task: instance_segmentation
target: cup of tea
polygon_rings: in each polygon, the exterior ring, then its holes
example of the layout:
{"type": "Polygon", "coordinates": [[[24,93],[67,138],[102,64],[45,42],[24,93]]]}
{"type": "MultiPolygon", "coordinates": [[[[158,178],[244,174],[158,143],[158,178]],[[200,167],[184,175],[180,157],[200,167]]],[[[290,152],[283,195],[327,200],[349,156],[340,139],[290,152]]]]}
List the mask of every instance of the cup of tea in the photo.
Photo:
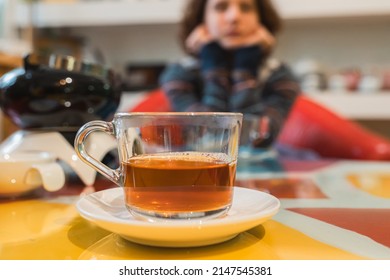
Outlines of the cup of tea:
{"type": "Polygon", "coordinates": [[[1,172],[0,177],[0,196],[16,196],[25,194],[41,186],[48,191],[56,191],[62,188],[65,183],[65,174],[62,167],[57,163],[55,158],[52,154],[45,152],[29,152],[19,152],[3,154],[0,155],[0,168],[1,172]]]}
{"type": "Polygon", "coordinates": [[[123,187],[126,206],[134,216],[150,220],[163,218],[168,219],[199,219],[212,218],[222,215],[228,211],[232,202],[234,181],[235,181],[239,139],[242,122],[242,113],[186,112],[180,113],[117,113],[112,122],[92,121],[80,128],[75,139],[75,150],[79,157],[85,162],[119,186],[123,187]],[[103,132],[113,135],[117,140],[120,165],[115,170],[108,167],[90,155],[86,149],[85,141],[92,132],[103,132]]]}

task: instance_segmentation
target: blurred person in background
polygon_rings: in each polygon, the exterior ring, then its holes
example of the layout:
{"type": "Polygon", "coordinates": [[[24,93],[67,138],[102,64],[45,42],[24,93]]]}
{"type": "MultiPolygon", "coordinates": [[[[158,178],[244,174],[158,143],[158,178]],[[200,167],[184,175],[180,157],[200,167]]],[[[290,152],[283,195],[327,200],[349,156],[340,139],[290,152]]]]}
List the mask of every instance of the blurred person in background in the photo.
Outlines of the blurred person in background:
{"type": "Polygon", "coordinates": [[[298,82],[290,70],[288,66],[271,57],[272,52],[276,44],[275,36],[281,27],[281,19],[269,0],[193,0],[188,3],[181,25],[180,41],[184,50],[189,56],[178,63],[168,66],[160,78],[161,85],[174,111],[187,111],[240,112],[246,115],[265,116],[259,128],[266,131],[252,144],[258,147],[267,147],[274,143],[300,90],[298,82]]]}

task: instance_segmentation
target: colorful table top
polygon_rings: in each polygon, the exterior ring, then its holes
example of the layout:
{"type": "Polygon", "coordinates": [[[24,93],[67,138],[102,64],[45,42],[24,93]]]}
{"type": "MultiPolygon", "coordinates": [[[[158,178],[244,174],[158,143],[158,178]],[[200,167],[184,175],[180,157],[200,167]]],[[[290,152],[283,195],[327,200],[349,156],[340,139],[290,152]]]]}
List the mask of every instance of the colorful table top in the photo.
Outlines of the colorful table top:
{"type": "MultiPolygon", "coordinates": [[[[37,259],[41,260],[58,259],[136,259],[140,260],[153,259],[265,259],[269,260],[278,259],[351,259],[390,259],[390,163],[354,161],[292,161],[271,159],[260,162],[250,162],[239,164],[236,185],[269,193],[278,198],[281,203],[281,209],[273,218],[247,231],[241,233],[231,240],[214,245],[188,248],[167,248],[148,246],[133,243],[82,218],[77,211],[75,205],[84,189],[81,183],[73,178],[68,180],[67,186],[57,193],[49,194],[40,190],[28,197],[14,199],[4,198],[0,199],[0,259],[37,259]]],[[[95,185],[96,191],[113,187],[111,183],[104,180],[98,180],[95,185]]]]}

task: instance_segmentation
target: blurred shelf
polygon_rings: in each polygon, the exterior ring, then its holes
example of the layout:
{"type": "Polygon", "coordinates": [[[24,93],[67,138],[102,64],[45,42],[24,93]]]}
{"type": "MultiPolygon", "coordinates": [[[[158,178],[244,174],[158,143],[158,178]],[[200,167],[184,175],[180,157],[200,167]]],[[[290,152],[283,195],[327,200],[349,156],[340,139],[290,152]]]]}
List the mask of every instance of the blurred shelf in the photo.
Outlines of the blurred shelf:
{"type": "Polygon", "coordinates": [[[17,24],[22,27],[26,27],[32,22],[35,27],[66,27],[89,26],[135,25],[136,24],[164,24],[175,23],[179,21],[185,0],[127,0],[117,1],[80,1],[60,3],[46,2],[40,2],[29,5],[24,3],[20,3],[16,6],[15,13],[15,20],[17,24]]]}
{"type": "Polygon", "coordinates": [[[331,18],[364,17],[371,17],[390,16],[390,1],[386,0],[313,0],[273,0],[273,1],[280,12],[282,17],[287,20],[300,19],[331,18]]]}
{"type": "MultiPolygon", "coordinates": [[[[35,27],[62,27],[95,26],[130,25],[139,24],[170,24],[177,23],[180,19],[183,8],[187,0],[128,0],[106,1],[76,1],[60,3],[50,2],[40,2],[34,3],[31,7],[27,4],[23,2],[19,2],[16,6],[15,11],[15,21],[18,26],[23,27],[27,26],[32,22],[35,27]]],[[[390,1],[386,0],[314,0],[273,0],[276,6],[285,20],[303,19],[326,18],[347,17],[367,17],[390,16],[390,1]]]]}
{"type": "Polygon", "coordinates": [[[389,108],[390,102],[390,91],[384,91],[386,92],[364,93],[360,93],[356,92],[346,93],[324,92],[318,93],[307,94],[308,97],[317,102],[339,114],[349,119],[366,120],[390,120],[390,112],[389,108]]]}

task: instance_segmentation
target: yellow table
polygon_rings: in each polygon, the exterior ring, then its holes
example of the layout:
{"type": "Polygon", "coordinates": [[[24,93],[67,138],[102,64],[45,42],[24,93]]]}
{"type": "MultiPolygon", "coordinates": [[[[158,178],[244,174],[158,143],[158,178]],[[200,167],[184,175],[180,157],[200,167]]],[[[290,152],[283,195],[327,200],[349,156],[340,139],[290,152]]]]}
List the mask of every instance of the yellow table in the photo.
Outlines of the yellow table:
{"type": "MultiPolygon", "coordinates": [[[[0,199],[0,259],[7,260],[24,259],[53,260],[64,259],[136,259],[140,260],[155,259],[167,260],[174,259],[249,259],[253,260],[262,259],[272,260],[277,259],[390,259],[390,163],[371,162],[293,161],[280,160],[258,163],[249,163],[240,166],[237,176],[237,186],[267,191],[281,200],[281,209],[273,218],[258,226],[240,234],[231,240],[220,244],[194,248],[162,248],[140,245],[128,241],[115,234],[99,228],[79,216],[74,205],[84,187],[76,180],[68,180],[66,188],[56,193],[48,194],[40,190],[28,197],[15,199],[4,198],[0,199]]],[[[95,186],[98,190],[111,187],[111,183],[100,178],[95,186]]]]}

